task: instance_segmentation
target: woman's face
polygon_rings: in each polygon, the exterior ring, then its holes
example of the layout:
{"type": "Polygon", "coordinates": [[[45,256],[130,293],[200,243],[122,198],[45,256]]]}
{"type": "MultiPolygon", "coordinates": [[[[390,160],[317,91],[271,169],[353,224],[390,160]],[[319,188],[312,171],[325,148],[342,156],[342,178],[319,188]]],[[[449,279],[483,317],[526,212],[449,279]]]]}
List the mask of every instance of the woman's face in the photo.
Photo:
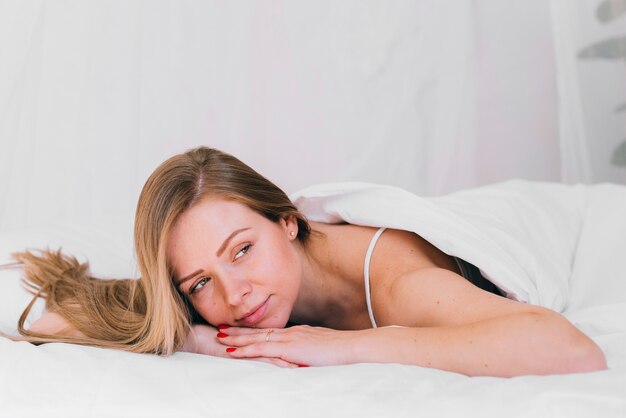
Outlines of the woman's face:
{"type": "Polygon", "coordinates": [[[298,256],[297,223],[293,218],[275,223],[260,215],[243,204],[222,199],[205,199],[194,205],[183,214],[174,226],[167,247],[168,260],[172,269],[176,286],[187,296],[196,310],[205,320],[214,325],[225,324],[258,328],[284,327],[287,323],[298,294],[302,272],[298,256]]]}

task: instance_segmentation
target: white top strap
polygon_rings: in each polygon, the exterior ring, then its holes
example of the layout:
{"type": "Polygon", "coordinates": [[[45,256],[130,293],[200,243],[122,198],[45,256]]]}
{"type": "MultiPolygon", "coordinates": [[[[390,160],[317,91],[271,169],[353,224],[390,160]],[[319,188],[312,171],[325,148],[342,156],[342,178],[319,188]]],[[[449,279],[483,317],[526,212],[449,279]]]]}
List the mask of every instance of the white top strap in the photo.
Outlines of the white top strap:
{"type": "Polygon", "coordinates": [[[366,297],[366,301],[369,317],[373,328],[378,328],[374,317],[372,308],[371,304],[370,285],[370,280],[369,276],[370,268],[370,260],[375,246],[380,236],[386,228],[383,227],[378,229],[378,230],[372,238],[366,253],[364,269],[365,293],[366,297]]]}

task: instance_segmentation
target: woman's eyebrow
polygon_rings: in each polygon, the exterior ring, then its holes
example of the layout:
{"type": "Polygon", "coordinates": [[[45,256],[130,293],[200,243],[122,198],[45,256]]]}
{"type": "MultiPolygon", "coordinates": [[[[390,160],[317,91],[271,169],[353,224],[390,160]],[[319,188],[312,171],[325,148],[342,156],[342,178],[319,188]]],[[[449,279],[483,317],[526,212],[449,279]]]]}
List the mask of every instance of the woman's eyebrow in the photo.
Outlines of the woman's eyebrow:
{"type": "Polygon", "coordinates": [[[219,248],[216,253],[216,257],[220,257],[223,252],[230,241],[233,238],[238,234],[244,231],[251,229],[250,227],[245,227],[247,228],[242,228],[234,231],[228,236],[219,248]]]}
{"type": "MultiPolygon", "coordinates": [[[[247,228],[242,228],[234,231],[228,236],[216,252],[216,256],[219,257],[221,256],[231,239],[235,237],[238,234],[247,230],[252,229],[249,227],[245,227],[247,228]]],[[[203,271],[202,269],[199,269],[181,279],[177,281],[177,286],[181,286],[185,282],[203,271]]]]}
{"type": "Polygon", "coordinates": [[[179,286],[179,287],[185,282],[190,279],[194,277],[198,274],[202,272],[202,271],[203,270],[199,269],[187,276],[177,282],[177,286],[179,286]]]}

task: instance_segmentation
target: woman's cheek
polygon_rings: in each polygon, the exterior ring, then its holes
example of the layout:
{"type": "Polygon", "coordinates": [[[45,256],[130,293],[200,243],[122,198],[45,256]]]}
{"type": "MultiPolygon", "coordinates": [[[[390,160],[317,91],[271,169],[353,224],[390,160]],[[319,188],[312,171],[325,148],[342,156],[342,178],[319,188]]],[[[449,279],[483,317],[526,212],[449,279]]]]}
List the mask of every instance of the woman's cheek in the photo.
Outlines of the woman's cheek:
{"type": "Polygon", "coordinates": [[[211,324],[218,324],[222,323],[224,315],[220,315],[218,311],[214,302],[208,302],[211,304],[205,303],[208,301],[199,301],[194,304],[194,308],[199,315],[206,321],[211,324]]]}

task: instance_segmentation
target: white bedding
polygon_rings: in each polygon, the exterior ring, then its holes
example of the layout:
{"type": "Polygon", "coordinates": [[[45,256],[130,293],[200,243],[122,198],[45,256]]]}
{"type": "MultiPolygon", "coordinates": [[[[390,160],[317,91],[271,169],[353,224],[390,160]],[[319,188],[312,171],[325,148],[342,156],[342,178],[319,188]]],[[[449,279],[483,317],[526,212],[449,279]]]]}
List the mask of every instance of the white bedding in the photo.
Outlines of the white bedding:
{"type": "MultiPolygon", "coordinates": [[[[431,416],[500,417],[505,416],[626,417],[626,187],[620,186],[569,187],[513,182],[436,199],[416,199],[424,209],[420,232],[446,251],[472,262],[517,298],[564,309],[564,314],[599,344],[607,356],[610,370],[588,374],[502,378],[470,378],[453,373],[405,365],[361,364],[337,367],[282,369],[262,363],[224,359],[179,352],[167,358],[64,344],[50,344],[37,347],[0,338],[0,417],[91,417],[318,416],[431,416]],[[498,257],[484,257],[479,246],[491,244],[498,257]],[[495,245],[496,237],[507,239],[495,245]],[[518,223],[506,223],[517,217],[518,223]]],[[[132,255],[130,214],[119,214],[106,218],[61,223],[0,235],[0,262],[6,261],[9,253],[24,248],[62,245],[69,252],[90,259],[94,273],[101,276],[127,277],[136,275],[132,255]]],[[[0,271],[0,324],[3,332],[14,332],[15,321],[29,298],[18,286],[18,271],[0,271]]],[[[356,215],[364,207],[357,194],[339,205],[345,184],[309,190],[308,194],[327,197],[297,201],[313,219],[321,205],[334,204],[334,221],[356,215]]],[[[394,201],[390,196],[380,202],[381,208],[394,201]]],[[[401,208],[395,207],[393,219],[400,219],[401,208]]]]}

